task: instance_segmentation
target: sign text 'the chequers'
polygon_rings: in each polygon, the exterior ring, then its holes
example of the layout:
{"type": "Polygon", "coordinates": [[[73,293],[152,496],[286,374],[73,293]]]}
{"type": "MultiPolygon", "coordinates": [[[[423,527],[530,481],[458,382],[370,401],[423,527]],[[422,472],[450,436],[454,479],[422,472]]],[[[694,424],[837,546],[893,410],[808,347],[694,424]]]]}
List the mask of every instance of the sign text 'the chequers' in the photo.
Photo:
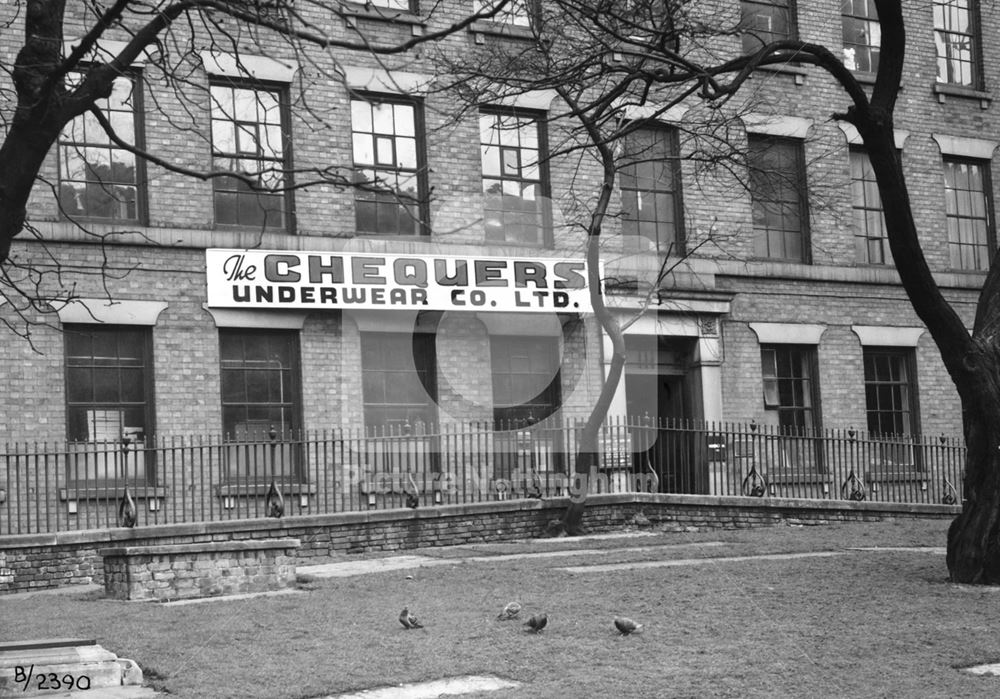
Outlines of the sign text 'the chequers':
{"type": "Polygon", "coordinates": [[[250,308],[374,309],[455,310],[543,312],[586,312],[591,310],[585,261],[553,258],[530,259],[442,255],[418,255],[213,249],[206,250],[208,301],[209,307],[250,308]]]}

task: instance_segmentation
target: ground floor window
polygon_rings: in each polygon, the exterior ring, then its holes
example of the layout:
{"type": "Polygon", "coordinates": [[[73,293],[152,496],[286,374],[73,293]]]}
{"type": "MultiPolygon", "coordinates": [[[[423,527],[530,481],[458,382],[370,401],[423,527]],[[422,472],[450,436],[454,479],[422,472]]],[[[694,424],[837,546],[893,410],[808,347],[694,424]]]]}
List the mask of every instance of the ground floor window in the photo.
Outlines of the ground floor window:
{"type": "Polygon", "coordinates": [[[435,377],[436,372],[434,335],[429,333],[364,332],[361,336],[361,346],[364,416],[366,429],[373,432],[402,434],[417,431],[424,431],[436,422],[435,377]]]}
{"type": "Polygon", "coordinates": [[[301,425],[299,350],[298,334],[293,331],[222,329],[220,334],[222,419],[225,439],[233,445],[228,448],[228,474],[230,478],[261,480],[278,476],[289,477],[297,472],[297,461],[292,444],[301,425]],[[272,435],[280,447],[271,449],[272,435]]]}
{"type": "Polygon", "coordinates": [[[820,427],[817,409],[818,397],[816,382],[816,347],[783,344],[761,345],[763,392],[766,422],[772,429],[765,429],[761,445],[761,460],[772,468],[793,472],[822,470],[823,456],[819,441],[812,438],[820,427]]]}
{"type": "Polygon", "coordinates": [[[144,481],[154,478],[152,458],[141,450],[153,431],[153,409],[151,375],[151,333],[148,328],[135,326],[113,326],[81,324],[65,326],[66,397],[68,436],[74,456],[69,463],[69,480],[93,482],[131,480],[144,481]]]}
{"type": "Polygon", "coordinates": [[[916,395],[913,350],[902,349],[880,348],[864,350],[864,367],[867,425],[870,437],[881,442],[878,449],[879,460],[883,466],[914,467],[919,466],[919,452],[914,450],[911,437],[916,433],[916,395]]]}

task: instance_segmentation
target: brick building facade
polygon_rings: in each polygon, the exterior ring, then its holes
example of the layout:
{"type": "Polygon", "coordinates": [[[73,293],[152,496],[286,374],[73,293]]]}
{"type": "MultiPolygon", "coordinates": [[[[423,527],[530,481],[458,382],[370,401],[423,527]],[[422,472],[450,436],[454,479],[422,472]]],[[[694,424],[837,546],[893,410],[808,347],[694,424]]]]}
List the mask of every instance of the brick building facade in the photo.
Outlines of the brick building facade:
{"type": "MultiPolygon", "coordinates": [[[[404,196],[391,198],[326,182],[262,200],[234,179],[201,181],[133,158],[81,121],[50,155],[28,213],[43,245],[23,235],[13,256],[44,271],[42,291],[72,288],[74,298],[43,315],[30,308],[31,340],[2,342],[3,422],[10,442],[86,442],[211,434],[247,441],[276,430],[415,429],[416,423],[484,422],[534,429],[586,416],[600,389],[610,344],[590,313],[550,307],[546,312],[462,308],[418,310],[284,307],[279,303],[212,305],[207,290],[226,272],[208,269],[207,250],[286,255],[278,279],[313,254],[347,261],[402,256],[431,265],[436,258],[489,261],[536,263],[583,259],[578,201],[593,199],[597,175],[575,158],[546,158],[546,116],[554,96],[545,92],[455,113],[453,98],[425,87],[435,68],[432,50],[402,59],[336,52],[337,74],[279,42],[245,48],[237,60],[217,47],[184,57],[195,92],[166,90],[156,64],[142,65],[106,105],[124,133],[191,170],[248,159],[262,170],[292,163],[298,171],[334,164],[395,183],[404,196]]],[[[807,187],[775,186],[771,197],[751,175],[748,189],[723,178],[701,179],[677,130],[685,113],[672,113],[648,129],[651,146],[677,167],[625,170],[603,246],[610,304],[622,320],[640,316],[627,330],[630,361],[612,406],[612,415],[759,423],[793,431],[842,428],[916,435],[961,432],[959,403],[935,348],[906,300],[883,240],[878,205],[856,134],[829,118],[846,104],[838,87],[819,70],[794,65],[759,72],[746,90],[756,105],[735,137],[752,159],[807,187]],[[672,241],[693,250],[644,309],[643,293],[672,241]]],[[[989,40],[1000,19],[991,3],[905,2],[910,46],[897,120],[899,144],[926,255],[946,294],[970,324],[995,240],[992,167],[1000,125],[991,93],[1000,82],[1000,46],[989,40]]],[[[873,3],[773,1],[721,4],[753,26],[845,50],[845,61],[864,80],[877,57],[873,3]]],[[[455,2],[428,18],[375,3],[356,7],[338,26],[358,26],[391,41],[440,28],[469,10],[455,2]]],[[[522,24],[516,15],[474,25],[442,44],[455,55],[490,42],[518,42],[522,24]]],[[[169,481],[165,463],[138,474],[160,484],[169,481]]],[[[13,300],[0,313],[17,322],[13,300]]]]}

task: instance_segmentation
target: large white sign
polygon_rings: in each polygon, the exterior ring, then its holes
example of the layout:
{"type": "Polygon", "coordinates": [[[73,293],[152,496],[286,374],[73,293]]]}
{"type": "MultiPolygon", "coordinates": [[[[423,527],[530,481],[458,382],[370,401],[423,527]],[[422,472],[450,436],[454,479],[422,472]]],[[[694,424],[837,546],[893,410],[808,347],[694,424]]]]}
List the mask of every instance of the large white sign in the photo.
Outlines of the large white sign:
{"type": "Polygon", "coordinates": [[[208,301],[209,307],[250,308],[470,310],[482,311],[575,312],[591,311],[585,260],[509,258],[439,255],[412,255],[211,249],[206,251],[208,301]]]}

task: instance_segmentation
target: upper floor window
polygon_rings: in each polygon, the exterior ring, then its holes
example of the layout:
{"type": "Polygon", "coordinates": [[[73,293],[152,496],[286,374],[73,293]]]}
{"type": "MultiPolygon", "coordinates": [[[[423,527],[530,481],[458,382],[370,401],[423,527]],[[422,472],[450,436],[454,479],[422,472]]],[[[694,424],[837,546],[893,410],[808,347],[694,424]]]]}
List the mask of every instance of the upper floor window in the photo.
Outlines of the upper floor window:
{"type": "MultiPolygon", "coordinates": [[[[67,216],[118,221],[138,221],[141,217],[139,164],[134,154],[115,144],[94,115],[89,112],[76,118],[65,127],[59,138],[59,203],[61,211],[67,216]]],[[[119,76],[114,80],[111,96],[97,100],[95,105],[104,115],[116,135],[127,143],[139,146],[136,114],[139,110],[139,93],[136,81],[126,76],[119,76]]],[[[83,77],[78,73],[72,73],[66,77],[69,84],[78,83],[83,77]]]]}
{"type": "Polygon", "coordinates": [[[850,155],[852,222],[854,231],[855,247],[858,261],[867,264],[883,265],[891,261],[888,245],[884,215],[877,183],[870,161],[866,153],[862,150],[851,148],[850,155]]]}
{"type": "Polygon", "coordinates": [[[356,98],[351,101],[352,119],[353,160],[358,187],[354,190],[357,234],[412,235],[422,234],[426,230],[422,223],[421,206],[423,186],[421,182],[422,157],[418,138],[419,114],[416,104],[409,99],[381,97],[368,99],[356,98]]]}
{"type": "Polygon", "coordinates": [[[844,64],[849,70],[865,72],[877,72],[879,59],[881,37],[880,26],[874,0],[842,0],[842,25],[844,64]]]}
{"type": "Polygon", "coordinates": [[[755,52],[765,45],[771,42],[796,38],[795,23],[794,0],[741,0],[742,19],[741,26],[743,51],[749,53],[755,52]]]}
{"type": "Polygon", "coordinates": [[[948,244],[952,268],[967,270],[987,270],[991,262],[995,246],[995,236],[993,228],[991,205],[987,192],[991,191],[988,168],[986,162],[954,158],[945,158],[944,169],[948,244]]]}
{"type": "Polygon", "coordinates": [[[382,8],[407,12],[413,11],[417,11],[416,0],[365,0],[364,4],[377,8],[382,8]]]}
{"type": "Polygon", "coordinates": [[[978,32],[975,22],[973,0],[934,0],[933,9],[935,42],[937,50],[938,82],[976,88],[980,87],[978,32]]]}
{"type": "Polygon", "coordinates": [[[242,85],[226,81],[211,84],[212,149],[214,169],[237,173],[240,177],[213,178],[216,223],[220,225],[235,225],[277,229],[288,228],[287,213],[290,209],[287,170],[285,94],[283,89],[269,87],[242,85]]]}
{"type": "Polygon", "coordinates": [[[755,257],[804,262],[808,262],[808,207],[805,181],[806,177],[802,141],[750,133],[749,137],[748,164],[750,169],[749,184],[752,205],[754,240],[754,253],[755,257]]]}
{"type": "Polygon", "coordinates": [[[619,175],[623,209],[622,229],[624,235],[629,236],[662,253],[683,254],[683,234],[680,202],[681,198],[676,134],[671,130],[659,128],[643,128],[630,133],[625,142],[625,150],[619,175]]]}
{"type": "Polygon", "coordinates": [[[539,120],[535,115],[517,111],[490,111],[480,112],[482,179],[484,198],[484,226],[487,241],[543,245],[546,237],[546,205],[547,187],[541,157],[544,148],[539,120]]]}

